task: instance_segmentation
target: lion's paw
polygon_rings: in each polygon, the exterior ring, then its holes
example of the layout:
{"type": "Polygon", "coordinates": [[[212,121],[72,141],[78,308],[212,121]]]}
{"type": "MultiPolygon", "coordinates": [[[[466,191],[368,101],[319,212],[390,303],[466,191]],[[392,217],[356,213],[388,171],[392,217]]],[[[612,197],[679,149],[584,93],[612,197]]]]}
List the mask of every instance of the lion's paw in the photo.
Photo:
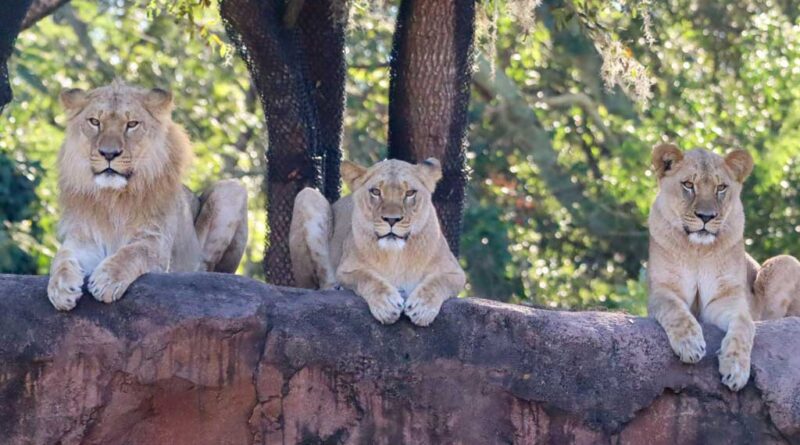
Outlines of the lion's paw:
{"type": "Polygon", "coordinates": [[[114,264],[110,263],[106,260],[97,267],[90,277],[88,283],[88,290],[97,300],[106,303],[111,303],[121,298],[124,293],[132,281],[124,277],[123,274],[117,272],[114,264]]]}
{"type": "Polygon", "coordinates": [[[50,277],[48,284],[47,294],[50,301],[56,309],[63,311],[68,311],[74,308],[82,295],[83,274],[78,270],[65,268],[60,270],[50,277]]]}
{"type": "Polygon", "coordinates": [[[415,325],[422,326],[427,326],[431,324],[439,313],[441,308],[441,302],[434,298],[424,298],[418,292],[414,292],[408,299],[405,306],[404,312],[415,325]]]}
{"type": "Polygon", "coordinates": [[[384,293],[376,295],[370,298],[366,298],[370,311],[374,317],[383,324],[391,324],[397,321],[403,312],[404,300],[400,294],[396,289],[388,289],[384,293]]]}
{"type": "Polygon", "coordinates": [[[323,284],[320,286],[320,290],[329,290],[340,291],[345,289],[339,282],[335,281],[329,283],[323,284]]]}
{"type": "Polygon", "coordinates": [[[719,371],[722,377],[722,383],[733,391],[738,391],[746,386],[750,376],[750,360],[748,354],[742,351],[721,351],[719,355],[719,371]]]}
{"type": "Polygon", "coordinates": [[[673,350],[678,356],[682,362],[691,364],[699,362],[705,356],[706,350],[706,343],[703,336],[701,328],[697,325],[692,325],[690,328],[682,332],[674,333],[668,337],[673,350]]]}

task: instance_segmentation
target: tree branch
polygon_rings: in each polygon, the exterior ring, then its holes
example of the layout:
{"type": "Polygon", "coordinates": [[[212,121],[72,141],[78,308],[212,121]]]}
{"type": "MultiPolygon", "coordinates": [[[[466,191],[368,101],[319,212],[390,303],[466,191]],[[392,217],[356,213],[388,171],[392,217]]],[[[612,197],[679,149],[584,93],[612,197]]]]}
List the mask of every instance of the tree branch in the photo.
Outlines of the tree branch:
{"type": "Polygon", "coordinates": [[[115,78],[115,70],[105,61],[100,57],[89,35],[89,26],[78,17],[71,5],[64,5],[66,6],[55,14],[57,18],[65,20],[76,35],[81,45],[85,50],[89,68],[100,72],[108,79],[115,78]]]}
{"type": "Polygon", "coordinates": [[[21,28],[21,32],[31,27],[40,20],[48,16],[60,7],[69,2],[69,0],[35,0],[29,9],[24,19],[21,28]]]}
{"type": "Polygon", "coordinates": [[[613,146],[619,146],[619,141],[615,134],[606,126],[602,118],[597,110],[598,106],[589,96],[584,93],[568,93],[563,95],[549,97],[538,100],[536,103],[546,105],[550,107],[559,107],[576,105],[582,108],[586,114],[590,117],[594,124],[598,126],[602,132],[606,142],[613,146]]]}

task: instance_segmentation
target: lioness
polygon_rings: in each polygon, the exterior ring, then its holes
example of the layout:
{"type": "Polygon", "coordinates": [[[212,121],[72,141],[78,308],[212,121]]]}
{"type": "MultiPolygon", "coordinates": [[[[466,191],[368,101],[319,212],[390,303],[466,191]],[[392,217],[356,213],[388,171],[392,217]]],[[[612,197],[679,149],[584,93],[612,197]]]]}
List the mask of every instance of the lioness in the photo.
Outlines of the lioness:
{"type": "Polygon", "coordinates": [[[172,95],[161,89],[145,90],[116,81],[110,85],[89,91],[74,89],[64,91],[60,98],[68,116],[65,140],[58,156],[59,178],[59,199],[62,212],[58,233],[63,243],[52,261],[48,292],[49,301],[59,310],[72,310],[81,296],[84,277],[88,276],[88,290],[98,300],[109,303],[120,298],[132,282],[144,273],[158,271],[208,271],[235,272],[247,242],[247,197],[245,188],[237,181],[221,181],[207,190],[198,198],[182,185],[183,176],[192,155],[190,143],[185,131],[171,120],[172,95]]]}
{"type": "Polygon", "coordinates": [[[465,275],[442,235],[436,213],[431,200],[431,194],[442,175],[440,163],[436,159],[430,158],[416,166],[399,160],[384,160],[367,169],[346,160],[342,166],[342,176],[353,192],[331,205],[316,189],[306,188],[296,196],[290,231],[290,251],[296,285],[309,288],[331,288],[340,283],[365,299],[373,316],[383,324],[394,323],[404,312],[416,325],[427,326],[434,320],[445,300],[458,294],[465,286],[465,275]]]}
{"type": "Polygon", "coordinates": [[[757,263],[745,253],[743,234],[745,219],[740,194],[743,183],[753,169],[753,160],[746,151],[736,150],[723,157],[702,149],[683,152],[674,145],[664,144],[654,147],[652,158],[653,168],[658,178],[659,192],[651,208],[649,219],[650,242],[648,272],[649,294],[649,312],[665,330],[673,349],[683,362],[696,364],[705,354],[706,344],[696,316],[727,331],[719,352],[719,368],[723,383],[736,392],[747,384],[750,373],[750,357],[755,330],[753,320],[782,316],[800,310],[800,294],[798,284],[800,265],[792,256],[781,256],[768,260],[760,271],[757,263]]]}

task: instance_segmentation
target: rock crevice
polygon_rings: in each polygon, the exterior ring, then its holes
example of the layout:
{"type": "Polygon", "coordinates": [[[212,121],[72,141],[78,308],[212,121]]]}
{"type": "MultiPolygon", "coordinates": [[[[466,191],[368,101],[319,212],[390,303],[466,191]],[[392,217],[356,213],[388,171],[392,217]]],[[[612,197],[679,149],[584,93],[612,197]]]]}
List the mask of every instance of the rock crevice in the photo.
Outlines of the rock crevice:
{"type": "MultiPolygon", "coordinates": [[[[653,320],[612,313],[545,311],[475,299],[449,300],[432,326],[418,329],[405,319],[389,327],[374,322],[364,302],[350,292],[317,292],[275,287],[237,276],[214,274],[147,275],[136,282],[121,301],[108,306],[87,297],[70,313],[57,313],[46,299],[46,277],[0,276],[0,443],[18,444],[61,443],[179,443],[194,444],[293,443],[362,444],[433,443],[649,443],[800,443],[800,318],[757,324],[751,383],[737,394],[720,384],[716,357],[711,353],[696,365],[681,364],[670,350],[665,334],[653,320]]],[[[704,327],[709,351],[717,350],[723,334],[711,326],[704,327]]]]}

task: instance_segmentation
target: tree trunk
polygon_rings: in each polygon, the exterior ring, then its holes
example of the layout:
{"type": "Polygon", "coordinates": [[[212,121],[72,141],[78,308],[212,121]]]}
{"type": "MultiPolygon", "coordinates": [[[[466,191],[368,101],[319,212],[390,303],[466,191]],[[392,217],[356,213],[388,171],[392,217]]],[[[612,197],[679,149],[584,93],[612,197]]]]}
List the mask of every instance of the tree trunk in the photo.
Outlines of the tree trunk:
{"type": "Polygon", "coordinates": [[[12,93],[9,82],[7,67],[7,63],[13,51],[14,42],[21,29],[22,22],[31,4],[31,0],[12,0],[3,6],[3,11],[0,15],[0,113],[12,99],[12,93]]]}
{"type": "Polygon", "coordinates": [[[318,149],[323,158],[321,166],[322,172],[322,191],[330,203],[339,199],[341,188],[340,178],[341,146],[345,100],[346,64],[344,56],[346,15],[339,17],[333,16],[332,5],[332,1],[311,0],[305,2],[297,23],[301,36],[307,64],[311,98],[316,108],[318,141],[318,149]]]}
{"type": "Polygon", "coordinates": [[[444,176],[438,185],[433,198],[444,234],[452,251],[458,255],[467,174],[465,162],[467,115],[470,96],[471,62],[473,43],[475,8],[475,0],[403,0],[398,15],[392,52],[389,115],[389,157],[416,163],[428,157],[437,157],[442,163],[444,176]]]}
{"type": "Polygon", "coordinates": [[[344,104],[344,23],[331,14],[331,0],[299,1],[222,0],[220,10],[229,34],[246,62],[260,97],[266,118],[269,140],[267,186],[268,195],[269,243],[265,260],[265,273],[268,281],[282,285],[293,285],[288,244],[290,223],[295,195],[306,186],[317,187],[332,201],[339,195],[339,168],[342,116],[344,104]]]}

